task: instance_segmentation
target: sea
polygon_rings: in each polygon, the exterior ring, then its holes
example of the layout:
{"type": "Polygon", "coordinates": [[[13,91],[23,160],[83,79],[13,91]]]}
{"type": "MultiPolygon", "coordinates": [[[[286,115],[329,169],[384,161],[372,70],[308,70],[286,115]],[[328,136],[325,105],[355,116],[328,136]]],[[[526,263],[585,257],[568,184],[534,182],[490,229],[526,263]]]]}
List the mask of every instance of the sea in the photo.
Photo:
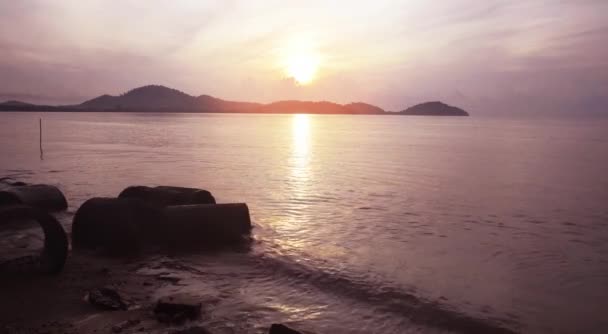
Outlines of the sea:
{"type": "Polygon", "coordinates": [[[168,185],[203,188],[211,191],[219,203],[247,202],[254,226],[252,247],[248,251],[196,252],[177,256],[161,255],[140,273],[170,273],[180,282],[162,287],[158,294],[180,292],[200,295],[213,305],[202,322],[218,332],[257,333],[275,321],[316,333],[458,333],[481,332],[560,333],[608,333],[608,117],[477,115],[461,117],[275,114],[87,113],[36,113],[0,112],[0,176],[58,186],[67,196],[70,209],[60,219],[69,232],[74,211],[89,197],[114,196],[130,185],[168,185]]]}

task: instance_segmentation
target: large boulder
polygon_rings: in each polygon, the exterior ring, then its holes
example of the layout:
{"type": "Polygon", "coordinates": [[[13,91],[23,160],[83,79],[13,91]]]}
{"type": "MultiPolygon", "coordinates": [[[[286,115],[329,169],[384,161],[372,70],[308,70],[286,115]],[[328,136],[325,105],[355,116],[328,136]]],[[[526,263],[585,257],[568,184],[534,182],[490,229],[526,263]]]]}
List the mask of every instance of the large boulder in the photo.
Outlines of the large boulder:
{"type": "Polygon", "coordinates": [[[0,188],[0,206],[4,206],[18,204],[22,204],[49,211],[56,211],[65,210],[67,207],[67,200],[61,191],[55,186],[43,184],[34,184],[30,185],[20,182],[8,183],[4,182],[0,188]]]}
{"type": "Polygon", "coordinates": [[[119,194],[118,198],[137,198],[152,206],[159,207],[174,205],[207,204],[214,204],[216,203],[215,199],[210,192],[202,189],[181,187],[165,186],[150,187],[144,186],[132,186],[125,189],[119,194]]]}
{"type": "Polygon", "coordinates": [[[243,245],[251,231],[251,222],[247,205],[243,203],[225,204],[204,204],[169,206],[159,209],[137,198],[94,198],[87,201],[79,208],[74,217],[72,229],[72,240],[74,249],[97,249],[116,255],[124,255],[148,248],[168,247],[173,250],[219,248],[243,245]]]}
{"type": "Polygon", "coordinates": [[[160,229],[164,218],[161,211],[137,199],[127,198],[92,198],[83,203],[74,216],[72,228],[72,244],[75,249],[96,249],[119,255],[140,250],[143,246],[159,240],[161,233],[160,229]]]}
{"type": "Polygon", "coordinates": [[[168,241],[171,246],[212,248],[237,245],[242,243],[250,233],[252,227],[248,208],[245,203],[231,203],[229,204],[191,205],[169,206],[163,209],[164,216],[166,220],[167,225],[165,229],[168,241]]]}
{"type": "MultiPolygon", "coordinates": [[[[25,268],[25,271],[56,274],[62,271],[67,257],[68,247],[68,240],[65,232],[62,226],[53,216],[42,210],[26,206],[20,206],[0,207],[0,223],[6,223],[17,220],[32,220],[37,222],[41,227],[44,234],[44,247],[41,254],[32,259],[28,257],[28,262],[29,268],[25,268]]],[[[15,268],[14,264],[18,263],[20,259],[15,259],[7,263],[0,263],[0,268],[15,268]]]]}

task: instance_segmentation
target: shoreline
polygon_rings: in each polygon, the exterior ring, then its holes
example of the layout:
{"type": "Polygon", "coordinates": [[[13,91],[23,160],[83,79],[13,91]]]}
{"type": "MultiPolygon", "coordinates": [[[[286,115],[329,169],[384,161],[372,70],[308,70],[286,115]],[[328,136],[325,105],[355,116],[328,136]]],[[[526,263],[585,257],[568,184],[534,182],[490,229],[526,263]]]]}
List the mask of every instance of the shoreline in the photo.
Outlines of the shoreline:
{"type": "Polygon", "coordinates": [[[79,109],[75,110],[65,109],[29,109],[15,110],[14,108],[4,109],[0,105],[0,113],[5,112],[16,112],[33,113],[37,112],[78,113],[148,113],[152,114],[156,113],[171,114],[225,114],[254,115],[258,114],[263,115],[295,115],[299,114],[322,115],[344,115],[367,116],[414,116],[431,117],[435,116],[442,117],[470,117],[470,115],[454,115],[432,114],[420,115],[422,114],[407,114],[396,112],[372,113],[342,113],[320,112],[253,112],[231,111],[202,111],[180,110],[171,109],[163,110],[95,110],[87,109],[83,110],[79,109]]]}
{"type": "Polygon", "coordinates": [[[61,274],[53,276],[42,275],[36,276],[12,276],[0,278],[0,293],[4,302],[0,306],[0,333],[94,333],[112,333],[112,327],[126,320],[137,319],[141,321],[136,329],[155,330],[164,330],[163,326],[148,315],[154,292],[166,282],[152,276],[139,274],[136,271],[144,265],[145,261],[124,260],[101,258],[70,252],[65,268],[61,274]],[[83,300],[87,291],[101,287],[108,287],[114,289],[130,300],[136,306],[126,311],[102,311],[83,300]]]}

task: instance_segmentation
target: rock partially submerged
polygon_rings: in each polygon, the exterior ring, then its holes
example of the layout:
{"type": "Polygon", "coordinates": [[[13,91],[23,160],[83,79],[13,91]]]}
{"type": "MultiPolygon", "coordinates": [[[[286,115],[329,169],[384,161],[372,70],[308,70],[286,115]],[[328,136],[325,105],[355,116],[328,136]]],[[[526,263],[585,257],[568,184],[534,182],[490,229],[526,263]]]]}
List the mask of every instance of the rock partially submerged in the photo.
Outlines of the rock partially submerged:
{"type": "Polygon", "coordinates": [[[201,315],[202,303],[199,299],[193,296],[185,294],[177,294],[165,297],[158,300],[154,310],[154,314],[159,322],[168,323],[175,323],[177,324],[185,322],[187,320],[194,320],[200,318],[201,315]]]}
{"type": "Polygon", "coordinates": [[[252,228],[250,218],[248,206],[244,203],[232,203],[228,204],[192,205],[168,206],[163,211],[164,215],[167,220],[166,235],[170,246],[175,247],[192,247],[213,248],[225,246],[237,245],[243,241],[245,236],[249,234],[252,228]]]}
{"type": "Polygon", "coordinates": [[[119,194],[118,198],[137,198],[152,206],[159,207],[174,205],[207,204],[214,204],[216,203],[215,199],[209,191],[201,189],[193,188],[166,186],[149,187],[145,186],[132,186],[125,189],[119,194]]]}
{"type": "Polygon", "coordinates": [[[67,200],[61,191],[55,186],[43,184],[26,184],[22,182],[15,181],[13,182],[5,178],[0,181],[0,206],[4,206],[22,204],[49,211],[59,211],[67,209],[67,200]]]}
{"type": "Polygon", "coordinates": [[[233,246],[240,244],[247,239],[251,229],[251,224],[248,207],[245,203],[184,205],[170,206],[159,209],[137,198],[94,198],[87,201],[79,208],[74,217],[72,229],[72,241],[75,249],[99,249],[111,254],[122,255],[148,248],[168,247],[172,249],[189,248],[213,248],[233,246]]]}
{"type": "MultiPolygon", "coordinates": [[[[62,226],[53,216],[42,210],[26,206],[12,206],[8,207],[0,207],[0,223],[7,223],[17,220],[35,220],[41,227],[44,234],[44,247],[40,256],[31,257],[27,257],[27,261],[23,262],[29,268],[22,268],[24,272],[36,272],[56,274],[62,271],[67,257],[68,247],[68,240],[65,232],[62,226]]],[[[10,269],[11,265],[20,263],[19,258],[6,263],[0,264],[0,268],[5,267],[10,269]]]]}

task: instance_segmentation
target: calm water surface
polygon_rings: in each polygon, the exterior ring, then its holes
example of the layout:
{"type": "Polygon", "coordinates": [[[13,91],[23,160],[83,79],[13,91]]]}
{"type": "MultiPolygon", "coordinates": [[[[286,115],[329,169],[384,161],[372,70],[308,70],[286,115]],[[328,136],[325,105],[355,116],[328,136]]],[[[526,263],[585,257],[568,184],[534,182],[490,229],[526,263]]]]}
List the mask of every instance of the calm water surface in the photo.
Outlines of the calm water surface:
{"type": "Polygon", "coordinates": [[[213,297],[217,304],[207,325],[252,333],[273,321],[289,322],[320,333],[423,333],[448,332],[439,319],[451,313],[528,333],[604,333],[608,328],[608,126],[607,119],[533,119],[291,115],[0,113],[0,174],[24,180],[57,184],[70,200],[70,214],[63,218],[67,227],[73,213],[84,200],[94,196],[115,196],[126,186],[137,184],[199,187],[211,190],[220,202],[247,201],[255,224],[256,244],[248,254],[194,255],[161,259],[146,271],[170,269],[183,280],[178,286],[167,286],[163,292],[184,291],[213,297]],[[38,117],[42,115],[44,127],[44,160],[40,160],[38,141],[38,117]]]}

